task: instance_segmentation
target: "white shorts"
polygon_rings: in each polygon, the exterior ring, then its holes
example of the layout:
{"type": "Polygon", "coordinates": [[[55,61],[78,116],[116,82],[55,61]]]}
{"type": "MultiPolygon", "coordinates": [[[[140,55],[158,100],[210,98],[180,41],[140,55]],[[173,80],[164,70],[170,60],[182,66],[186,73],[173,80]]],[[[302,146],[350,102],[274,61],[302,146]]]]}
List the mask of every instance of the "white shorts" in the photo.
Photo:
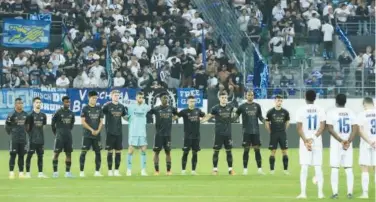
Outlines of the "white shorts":
{"type": "Polygon", "coordinates": [[[311,150],[313,151],[308,151],[306,147],[305,146],[301,146],[299,149],[299,150],[300,165],[317,166],[321,166],[322,164],[322,160],[323,150],[322,148],[318,148],[311,150]]]}
{"type": "Polygon", "coordinates": [[[359,165],[368,166],[376,166],[376,150],[372,148],[366,147],[362,147],[362,145],[359,149],[359,165]]]}
{"type": "Polygon", "coordinates": [[[353,148],[351,147],[348,148],[348,150],[343,150],[342,148],[336,147],[335,148],[331,147],[330,150],[330,166],[336,168],[343,167],[347,168],[348,167],[352,167],[353,165],[353,148]]]}

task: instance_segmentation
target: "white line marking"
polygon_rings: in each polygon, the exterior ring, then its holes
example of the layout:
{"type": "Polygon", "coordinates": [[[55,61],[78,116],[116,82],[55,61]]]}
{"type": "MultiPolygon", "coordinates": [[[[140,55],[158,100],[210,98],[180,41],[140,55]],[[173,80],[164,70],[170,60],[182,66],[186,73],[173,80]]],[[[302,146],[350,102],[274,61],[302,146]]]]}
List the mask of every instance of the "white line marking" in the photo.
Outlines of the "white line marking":
{"type": "Polygon", "coordinates": [[[220,198],[237,198],[258,199],[266,199],[270,198],[275,199],[292,199],[295,197],[281,196],[248,196],[228,195],[216,196],[200,195],[196,196],[192,195],[126,195],[122,196],[116,195],[75,195],[38,195],[40,194],[32,195],[16,194],[16,195],[11,194],[7,195],[8,194],[2,194],[0,197],[21,198],[75,198],[107,198],[105,199],[114,198],[205,198],[209,199],[220,198]]]}
{"type": "MultiPolygon", "coordinates": [[[[160,182],[154,184],[144,183],[129,183],[129,184],[125,182],[126,183],[109,183],[105,185],[97,186],[90,186],[90,189],[101,188],[113,188],[114,185],[125,185],[133,187],[145,187],[164,188],[166,187],[171,188],[171,186],[178,187],[211,187],[216,183],[207,183],[206,185],[200,184],[185,184],[187,185],[180,184],[182,185],[174,184],[160,184],[160,182]]],[[[23,186],[24,187],[0,187],[0,190],[23,190],[27,189],[28,190],[49,189],[72,189],[72,186],[38,186],[28,187],[28,184],[27,187],[23,186]]],[[[252,184],[245,184],[234,183],[230,184],[224,184],[223,187],[235,186],[238,187],[252,187],[269,186],[270,184],[271,183],[266,183],[262,184],[258,183],[252,184]]],[[[281,184],[275,184],[275,183],[272,185],[277,186],[296,186],[296,184],[285,184],[287,183],[281,184]]],[[[89,186],[74,186],[75,189],[81,189],[86,188],[89,186]]]]}

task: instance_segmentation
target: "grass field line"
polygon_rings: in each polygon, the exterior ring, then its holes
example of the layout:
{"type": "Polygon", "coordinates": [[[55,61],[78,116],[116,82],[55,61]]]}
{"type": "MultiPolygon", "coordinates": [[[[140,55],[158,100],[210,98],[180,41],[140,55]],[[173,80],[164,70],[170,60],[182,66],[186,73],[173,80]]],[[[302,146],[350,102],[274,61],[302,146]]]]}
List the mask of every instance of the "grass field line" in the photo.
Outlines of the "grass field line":
{"type": "Polygon", "coordinates": [[[149,199],[158,198],[162,199],[181,198],[181,199],[188,198],[194,199],[195,198],[205,198],[209,199],[222,198],[228,198],[233,199],[237,198],[258,199],[293,199],[296,197],[288,196],[267,196],[255,195],[251,196],[249,195],[245,196],[239,195],[212,195],[214,196],[206,195],[105,195],[101,194],[95,195],[90,194],[88,195],[76,194],[72,195],[62,194],[55,195],[37,194],[33,195],[27,194],[0,194],[0,199],[1,197],[16,198],[68,198],[66,199],[75,198],[86,198],[84,199],[93,198],[97,199],[100,198],[106,199],[117,198],[142,198],[149,199]]]}
{"type": "MultiPolygon", "coordinates": [[[[162,184],[163,182],[152,184],[146,182],[142,183],[135,183],[133,180],[132,183],[126,184],[127,186],[134,187],[138,187],[163,188],[168,187],[166,188],[171,188],[171,184],[162,184]]],[[[232,186],[240,187],[242,186],[247,187],[251,187],[270,186],[270,183],[261,183],[257,182],[259,183],[246,183],[242,184],[236,183],[227,183],[223,186],[227,187],[232,186]]],[[[34,187],[30,187],[26,188],[29,190],[48,189],[72,189],[72,186],[32,186],[34,187]]],[[[172,185],[175,187],[212,187],[214,183],[207,183],[206,185],[200,184],[184,184],[180,185],[176,184],[172,185]]],[[[114,186],[121,185],[126,185],[124,184],[128,182],[118,183],[108,183],[107,181],[108,184],[99,185],[95,186],[90,186],[91,189],[100,188],[113,188],[114,186]]],[[[0,190],[22,190],[25,188],[22,186],[20,187],[0,187],[0,190]]],[[[273,185],[278,186],[294,186],[297,184],[293,183],[289,183],[291,184],[285,183],[273,183],[273,185]]],[[[74,186],[74,188],[83,189],[89,187],[87,186],[74,186]]]]}

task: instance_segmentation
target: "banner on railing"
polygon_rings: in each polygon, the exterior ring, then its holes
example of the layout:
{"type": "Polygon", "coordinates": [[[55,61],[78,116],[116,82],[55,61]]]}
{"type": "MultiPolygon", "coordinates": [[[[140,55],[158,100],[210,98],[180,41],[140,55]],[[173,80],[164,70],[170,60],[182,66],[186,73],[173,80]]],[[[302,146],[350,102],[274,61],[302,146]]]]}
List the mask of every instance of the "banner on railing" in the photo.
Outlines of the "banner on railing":
{"type": "Polygon", "coordinates": [[[194,96],[196,100],[196,107],[201,108],[203,105],[203,92],[204,91],[191,88],[181,88],[177,89],[177,107],[180,108],[186,108],[188,107],[188,103],[187,103],[189,95],[190,96],[194,96]]]}
{"type": "MultiPolygon", "coordinates": [[[[67,92],[71,100],[71,109],[77,116],[80,115],[82,108],[88,104],[88,94],[91,90],[95,90],[98,94],[98,98],[97,103],[101,105],[102,105],[109,101],[110,99],[110,94],[112,90],[113,89],[68,89],[67,92]]],[[[120,103],[126,105],[135,101],[136,95],[139,90],[137,89],[133,89],[119,88],[120,94],[120,103]]]]}
{"type": "MultiPolygon", "coordinates": [[[[83,107],[88,104],[88,95],[91,90],[98,92],[98,104],[102,105],[109,101],[110,101],[110,94],[112,89],[60,89],[56,88],[20,89],[13,89],[3,88],[0,94],[0,120],[6,119],[8,113],[14,111],[14,102],[16,98],[22,98],[24,105],[24,111],[31,112],[33,104],[32,101],[34,97],[40,97],[43,104],[42,107],[42,112],[49,114],[55,113],[62,105],[62,97],[66,95],[70,97],[71,103],[71,109],[78,117],[83,107]]],[[[145,103],[153,107],[160,105],[161,101],[160,99],[162,95],[167,95],[169,99],[169,105],[184,109],[187,106],[186,99],[189,95],[195,96],[197,104],[196,107],[203,107],[203,95],[202,91],[191,89],[180,89],[177,97],[177,89],[149,88],[143,90],[145,97],[145,103]],[[179,95],[180,99],[176,99],[179,95]]],[[[119,88],[120,94],[120,103],[127,105],[135,102],[137,93],[140,89],[133,89],[119,88]]]]}
{"type": "Polygon", "coordinates": [[[0,120],[6,119],[8,113],[14,111],[14,104],[16,98],[22,98],[24,105],[24,111],[29,112],[32,110],[33,105],[32,101],[34,97],[40,97],[43,103],[42,108],[43,113],[52,114],[59,108],[61,103],[61,99],[66,93],[65,89],[46,88],[36,89],[9,89],[3,88],[0,94],[0,120]]]}
{"type": "Polygon", "coordinates": [[[50,41],[50,22],[46,21],[32,20],[10,19],[5,19],[3,26],[3,36],[2,43],[3,41],[3,46],[8,47],[31,48],[35,49],[36,48],[43,48],[47,47],[50,41]]]}

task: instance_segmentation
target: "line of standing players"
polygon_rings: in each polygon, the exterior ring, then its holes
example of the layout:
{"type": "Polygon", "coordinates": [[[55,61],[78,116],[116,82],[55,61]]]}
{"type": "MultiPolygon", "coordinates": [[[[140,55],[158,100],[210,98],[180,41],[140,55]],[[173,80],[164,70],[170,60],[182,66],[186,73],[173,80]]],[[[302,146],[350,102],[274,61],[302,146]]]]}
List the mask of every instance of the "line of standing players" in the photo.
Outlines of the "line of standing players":
{"type": "MultiPolygon", "coordinates": [[[[231,125],[241,114],[243,122],[243,145],[244,149],[243,158],[244,175],[249,174],[247,169],[250,149],[253,148],[259,174],[265,174],[262,170],[262,160],[260,150],[261,143],[259,129],[259,121],[264,122],[271,137],[269,148],[272,152],[269,160],[271,172],[274,172],[275,152],[279,143],[283,153],[284,173],[288,174],[287,138],[285,132],[289,124],[289,112],[281,108],[282,100],[281,96],[276,98],[276,106],[267,112],[266,120],[262,117],[261,106],[253,101],[255,95],[250,90],[246,95],[247,101],[237,108],[227,103],[228,98],[225,92],[219,94],[220,103],[212,108],[209,114],[205,115],[200,109],[195,107],[195,99],[192,95],[188,99],[188,108],[179,112],[172,106],[168,106],[168,96],[164,94],[161,98],[162,104],[152,109],[146,107],[147,113],[155,115],[156,119],[155,123],[156,131],[153,148],[155,175],[159,175],[159,155],[163,148],[166,156],[167,175],[171,175],[171,130],[173,122],[182,116],[184,123],[184,142],[182,160],[182,175],[186,174],[186,167],[189,153],[192,149],[192,175],[197,175],[196,170],[200,145],[200,124],[205,122],[212,118],[215,118],[215,133],[213,159],[213,174],[218,175],[218,166],[219,152],[223,146],[226,151],[229,175],[234,175],[233,167],[231,125]]],[[[101,130],[105,126],[106,134],[106,143],[108,172],[108,176],[121,176],[119,170],[121,159],[121,152],[123,148],[122,119],[130,121],[128,144],[127,176],[131,175],[133,149],[137,147],[141,149],[142,169],[141,175],[145,176],[147,142],[145,137],[137,135],[143,131],[131,130],[133,123],[146,132],[146,116],[139,111],[130,109],[119,103],[119,91],[115,90],[111,93],[111,101],[105,104],[102,108],[97,105],[98,94],[94,91],[89,92],[89,104],[82,108],[81,119],[83,131],[82,147],[80,157],[80,177],[84,177],[85,156],[88,150],[93,149],[95,156],[95,177],[103,176],[100,172],[101,164],[101,130]],[[142,115],[140,120],[130,122],[132,118],[142,115]],[[102,124],[105,116],[106,123],[102,124]],[[113,161],[116,162],[113,170],[113,161]]],[[[23,102],[19,97],[15,101],[15,110],[7,116],[5,128],[10,137],[10,158],[9,162],[10,178],[15,178],[14,170],[16,157],[18,156],[19,178],[30,178],[30,164],[33,154],[37,153],[39,178],[48,178],[43,172],[44,135],[43,128],[47,122],[47,116],[41,110],[41,99],[36,96],[33,100],[33,111],[29,114],[23,111],[23,102]],[[24,172],[24,157],[27,153],[26,164],[26,176],[24,172]]],[[[70,109],[70,99],[67,95],[62,98],[63,106],[52,117],[51,125],[52,131],[55,136],[53,163],[53,177],[58,178],[58,160],[60,152],[65,152],[65,177],[71,178],[71,154],[73,150],[72,131],[75,121],[75,115],[70,109]]],[[[138,92],[136,98],[137,102],[135,106],[145,106],[143,92],[138,92]]]]}

